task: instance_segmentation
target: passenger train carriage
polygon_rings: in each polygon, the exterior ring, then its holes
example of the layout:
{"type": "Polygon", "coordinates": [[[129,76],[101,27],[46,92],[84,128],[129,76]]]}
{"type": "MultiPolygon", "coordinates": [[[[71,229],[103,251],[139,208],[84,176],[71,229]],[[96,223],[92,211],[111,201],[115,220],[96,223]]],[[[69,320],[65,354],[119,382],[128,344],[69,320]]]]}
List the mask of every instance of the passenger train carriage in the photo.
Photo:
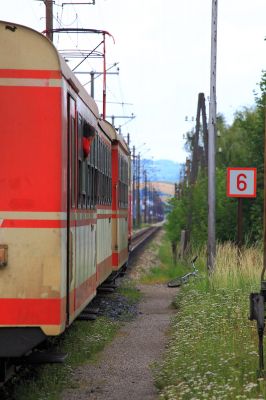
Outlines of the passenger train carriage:
{"type": "Polygon", "coordinates": [[[41,34],[27,27],[2,21],[0,25],[0,113],[1,117],[0,140],[1,157],[0,180],[1,189],[0,202],[0,359],[21,356],[48,336],[61,334],[96,294],[96,289],[112,272],[117,270],[127,262],[130,233],[129,190],[130,161],[129,149],[123,139],[109,123],[100,119],[97,105],[84,89],[50,41],[41,34]]]}

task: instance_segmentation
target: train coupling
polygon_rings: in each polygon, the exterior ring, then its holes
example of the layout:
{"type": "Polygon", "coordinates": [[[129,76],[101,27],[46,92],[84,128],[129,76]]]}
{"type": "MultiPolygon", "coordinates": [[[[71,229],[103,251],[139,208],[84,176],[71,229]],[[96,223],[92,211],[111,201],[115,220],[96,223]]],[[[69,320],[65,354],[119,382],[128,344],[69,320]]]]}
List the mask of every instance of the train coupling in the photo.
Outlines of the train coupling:
{"type": "Polygon", "coordinates": [[[257,329],[259,342],[258,344],[259,364],[258,377],[266,377],[266,373],[264,369],[264,360],[263,345],[263,341],[265,326],[265,314],[266,292],[266,281],[262,280],[261,283],[261,289],[260,293],[250,293],[250,313],[249,318],[252,322],[254,319],[257,323],[257,329]]]}

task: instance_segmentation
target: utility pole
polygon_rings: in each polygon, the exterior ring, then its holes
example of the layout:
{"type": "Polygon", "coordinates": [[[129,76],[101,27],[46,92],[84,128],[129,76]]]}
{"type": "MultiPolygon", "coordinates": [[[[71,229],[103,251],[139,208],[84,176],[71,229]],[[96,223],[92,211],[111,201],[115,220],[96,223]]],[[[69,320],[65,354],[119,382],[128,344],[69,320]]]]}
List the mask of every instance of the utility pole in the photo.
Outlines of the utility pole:
{"type": "Polygon", "coordinates": [[[216,151],[216,70],[217,48],[217,18],[218,0],[212,0],[212,18],[211,41],[211,65],[210,88],[209,118],[209,126],[208,133],[209,131],[208,144],[208,249],[207,266],[209,274],[213,273],[216,253],[216,238],[215,223],[216,209],[215,205],[216,201],[216,189],[215,191],[216,179],[215,173],[216,165],[216,159],[215,155],[216,151]]]}
{"type": "Polygon", "coordinates": [[[109,116],[106,116],[106,120],[107,118],[111,118],[112,124],[115,128],[115,119],[119,118],[120,119],[131,119],[131,120],[137,117],[132,113],[131,116],[117,116],[113,115],[109,116]]]}
{"type": "Polygon", "coordinates": [[[143,171],[144,185],[144,222],[146,225],[147,221],[147,174],[146,170],[143,171]]]}
{"type": "Polygon", "coordinates": [[[93,71],[90,72],[91,78],[91,96],[94,100],[94,78],[95,72],[93,71]]]}
{"type": "Polygon", "coordinates": [[[136,228],[136,161],[135,146],[133,146],[133,151],[132,155],[133,161],[132,159],[133,166],[132,185],[132,204],[133,222],[133,228],[136,228]]]}
{"type": "Polygon", "coordinates": [[[138,153],[137,160],[137,176],[136,193],[136,217],[137,227],[139,228],[141,224],[141,220],[140,205],[140,153],[138,153]]]}
{"type": "MultiPolygon", "coordinates": [[[[94,97],[94,85],[95,79],[100,76],[100,75],[104,75],[104,73],[105,72],[101,72],[91,71],[89,72],[91,79],[91,80],[83,85],[86,86],[89,82],[90,84],[90,94],[93,99],[94,97]],[[95,75],[97,75],[96,78],[95,78],[95,75]]],[[[119,75],[119,71],[115,72],[108,72],[108,69],[105,73],[107,75],[119,75]]],[[[87,75],[89,73],[86,71],[75,71],[75,74],[87,75]]],[[[111,68],[112,68],[118,64],[114,64],[111,68]]]]}
{"type": "Polygon", "coordinates": [[[54,0],[44,0],[44,3],[46,7],[46,35],[48,39],[52,42],[53,42],[53,6],[54,0]]]}
{"type": "Polygon", "coordinates": [[[152,223],[153,207],[153,187],[151,181],[149,183],[148,196],[149,200],[148,209],[148,223],[152,223]]]}

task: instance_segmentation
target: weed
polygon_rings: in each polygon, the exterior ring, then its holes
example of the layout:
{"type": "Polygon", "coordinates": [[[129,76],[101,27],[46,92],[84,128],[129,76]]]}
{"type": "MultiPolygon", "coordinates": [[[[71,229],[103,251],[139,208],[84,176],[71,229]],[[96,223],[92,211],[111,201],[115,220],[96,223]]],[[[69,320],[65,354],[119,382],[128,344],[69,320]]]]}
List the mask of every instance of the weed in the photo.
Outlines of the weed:
{"type": "Polygon", "coordinates": [[[133,305],[134,304],[138,303],[141,299],[142,295],[139,289],[137,289],[136,285],[133,281],[129,280],[124,280],[122,284],[118,289],[117,291],[122,295],[127,298],[128,303],[133,305]]]}
{"type": "Polygon", "coordinates": [[[180,261],[175,265],[172,258],[170,247],[170,243],[163,237],[162,243],[158,251],[158,266],[152,267],[148,270],[150,271],[144,273],[141,278],[141,282],[148,284],[160,283],[164,283],[178,276],[182,275],[187,272],[190,267],[186,261],[180,261]]]}
{"type": "MultiPolygon", "coordinates": [[[[161,392],[160,399],[165,400],[183,399],[187,400],[198,399],[228,400],[243,399],[266,399],[266,381],[257,379],[256,371],[258,366],[257,339],[255,323],[248,321],[249,303],[249,293],[251,289],[257,289],[262,262],[262,255],[260,247],[244,248],[239,261],[237,257],[237,250],[233,244],[226,244],[218,247],[215,273],[209,280],[204,273],[202,279],[192,280],[179,291],[176,300],[179,311],[173,320],[171,330],[171,339],[163,361],[155,365],[154,372],[156,383],[161,392]]],[[[199,265],[204,266],[206,250],[202,248],[199,265]]]]}

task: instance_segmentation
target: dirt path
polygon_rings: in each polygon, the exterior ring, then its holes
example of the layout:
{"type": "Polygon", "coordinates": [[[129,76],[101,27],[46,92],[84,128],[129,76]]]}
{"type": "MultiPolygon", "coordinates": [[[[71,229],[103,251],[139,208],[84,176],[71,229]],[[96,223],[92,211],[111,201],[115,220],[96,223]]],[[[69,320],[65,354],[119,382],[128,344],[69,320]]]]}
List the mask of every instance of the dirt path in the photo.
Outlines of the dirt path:
{"type": "MultiPolygon", "coordinates": [[[[167,340],[166,334],[169,326],[170,317],[175,312],[171,304],[174,297],[175,291],[169,289],[164,285],[138,285],[144,295],[142,300],[139,305],[139,314],[136,319],[127,323],[121,328],[113,342],[104,349],[97,364],[90,364],[78,368],[75,373],[74,380],[78,382],[79,389],[65,391],[61,397],[62,400],[83,400],[87,399],[96,400],[124,400],[128,398],[135,400],[149,400],[157,398],[157,392],[151,375],[150,366],[153,362],[159,359],[165,347],[167,340]]],[[[156,256],[154,252],[150,254],[148,249],[138,261],[138,266],[130,271],[132,275],[136,275],[139,268],[143,269],[143,257],[148,266],[153,262],[147,263],[147,259],[151,260],[156,256]]]]}

